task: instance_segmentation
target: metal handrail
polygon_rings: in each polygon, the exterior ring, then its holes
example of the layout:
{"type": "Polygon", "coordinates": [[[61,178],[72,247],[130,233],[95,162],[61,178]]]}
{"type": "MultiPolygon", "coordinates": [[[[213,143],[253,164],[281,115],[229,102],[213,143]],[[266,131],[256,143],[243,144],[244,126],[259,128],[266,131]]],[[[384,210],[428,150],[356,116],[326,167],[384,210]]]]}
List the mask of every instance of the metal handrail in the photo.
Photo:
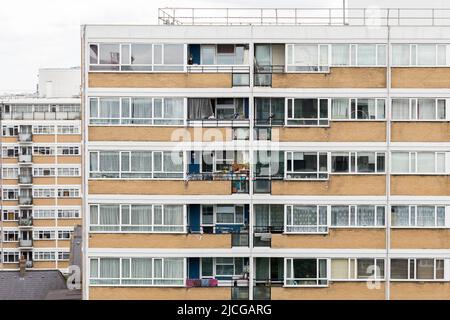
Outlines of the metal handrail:
{"type": "Polygon", "coordinates": [[[190,73],[209,73],[207,72],[214,73],[249,73],[250,71],[250,66],[242,65],[235,65],[237,66],[231,65],[187,65],[187,72],[190,73]]]}
{"type": "Polygon", "coordinates": [[[444,8],[346,8],[342,7],[332,8],[197,8],[167,7],[158,9],[158,23],[165,25],[345,25],[368,26],[396,26],[401,25],[450,26],[450,9],[444,8]]]}
{"type": "Polygon", "coordinates": [[[246,124],[248,126],[250,121],[247,117],[247,119],[220,119],[214,118],[212,119],[187,119],[187,125],[190,126],[194,126],[194,128],[196,124],[200,124],[199,127],[208,127],[212,126],[217,127],[222,126],[241,127],[246,124]]]}

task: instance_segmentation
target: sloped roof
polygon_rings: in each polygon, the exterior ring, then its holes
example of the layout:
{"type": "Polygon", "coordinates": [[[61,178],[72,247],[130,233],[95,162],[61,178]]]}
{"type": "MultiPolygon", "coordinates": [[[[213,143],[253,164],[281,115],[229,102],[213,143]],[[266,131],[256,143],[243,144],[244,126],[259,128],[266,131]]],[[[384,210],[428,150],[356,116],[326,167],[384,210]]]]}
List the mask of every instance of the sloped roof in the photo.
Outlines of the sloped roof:
{"type": "Polygon", "coordinates": [[[19,271],[0,271],[0,300],[45,300],[49,293],[55,290],[67,290],[66,280],[59,270],[26,270],[24,277],[20,277],[19,271]]]}

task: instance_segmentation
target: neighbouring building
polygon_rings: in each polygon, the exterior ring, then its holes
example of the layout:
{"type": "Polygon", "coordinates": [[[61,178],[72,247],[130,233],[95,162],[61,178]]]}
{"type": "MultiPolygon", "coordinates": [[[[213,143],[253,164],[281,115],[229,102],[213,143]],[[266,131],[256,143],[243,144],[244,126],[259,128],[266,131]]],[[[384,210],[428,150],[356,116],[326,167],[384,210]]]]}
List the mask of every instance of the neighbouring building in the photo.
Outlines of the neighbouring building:
{"type": "Polygon", "coordinates": [[[450,299],[450,27],[448,11],[423,11],[423,19],[410,21],[407,16],[418,17],[407,9],[376,11],[375,18],[363,10],[352,12],[350,21],[337,8],[306,16],[301,9],[258,9],[246,11],[245,18],[239,18],[239,9],[222,9],[209,16],[198,10],[159,9],[160,25],[82,25],[82,99],[85,164],[83,184],[84,196],[84,299],[450,299]]]}
{"type": "Polygon", "coordinates": [[[81,76],[79,67],[70,69],[40,69],[38,92],[32,95],[19,97],[11,96],[0,98],[1,126],[1,199],[0,236],[0,269],[7,270],[19,269],[19,261],[23,258],[27,269],[57,269],[66,273],[69,265],[71,238],[75,226],[82,224],[82,187],[80,85],[81,76]]]}

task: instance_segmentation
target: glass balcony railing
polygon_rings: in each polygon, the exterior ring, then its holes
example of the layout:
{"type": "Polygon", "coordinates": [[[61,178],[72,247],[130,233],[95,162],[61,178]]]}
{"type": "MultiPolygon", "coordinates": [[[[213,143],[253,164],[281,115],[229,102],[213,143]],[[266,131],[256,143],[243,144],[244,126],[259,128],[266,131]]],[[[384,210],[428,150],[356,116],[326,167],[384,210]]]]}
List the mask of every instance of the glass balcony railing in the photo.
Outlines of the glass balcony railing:
{"type": "Polygon", "coordinates": [[[19,184],[32,184],[32,180],[33,180],[31,175],[22,175],[22,174],[18,176],[19,184]]]}
{"type": "Polygon", "coordinates": [[[32,202],[32,197],[30,196],[19,196],[19,205],[32,205],[33,201],[32,202]]]}
{"type": "Polygon", "coordinates": [[[21,142],[32,142],[32,134],[30,133],[19,133],[18,137],[18,141],[21,142]]]}
{"type": "Polygon", "coordinates": [[[32,247],[33,245],[33,240],[29,239],[20,239],[19,242],[19,247],[24,248],[32,247]]]}
{"type": "Polygon", "coordinates": [[[32,162],[32,155],[30,154],[22,154],[18,156],[19,163],[28,163],[32,162]]]}
{"type": "Polygon", "coordinates": [[[28,227],[33,225],[33,218],[31,217],[23,217],[25,218],[20,217],[18,221],[18,225],[21,227],[28,227]]]}
{"type": "Polygon", "coordinates": [[[81,112],[77,111],[63,111],[61,112],[17,112],[3,113],[1,117],[3,121],[4,120],[81,120],[81,112]]]}

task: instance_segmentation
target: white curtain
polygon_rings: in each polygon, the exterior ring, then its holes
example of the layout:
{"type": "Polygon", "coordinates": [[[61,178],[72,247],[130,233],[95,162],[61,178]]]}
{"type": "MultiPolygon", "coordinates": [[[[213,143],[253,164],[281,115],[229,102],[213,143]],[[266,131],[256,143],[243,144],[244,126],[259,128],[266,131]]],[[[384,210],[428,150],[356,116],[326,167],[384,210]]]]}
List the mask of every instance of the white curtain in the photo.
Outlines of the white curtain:
{"type": "Polygon", "coordinates": [[[288,227],[291,231],[298,232],[303,232],[314,231],[317,224],[317,206],[293,206],[292,219],[292,223],[293,227],[288,227]]]}
{"type": "Polygon", "coordinates": [[[98,266],[99,260],[97,259],[90,259],[90,278],[98,278],[99,274],[98,273],[98,266]]]}
{"type": "Polygon", "coordinates": [[[121,278],[120,277],[120,272],[119,274],[120,266],[120,259],[118,258],[101,258],[100,261],[100,278],[115,279],[121,278]]]}
{"type": "Polygon", "coordinates": [[[418,206],[417,209],[417,226],[425,226],[427,227],[431,226],[435,226],[435,207],[433,206],[418,206]]]}
{"type": "Polygon", "coordinates": [[[183,284],[183,267],[184,263],[182,258],[165,258],[164,261],[164,278],[168,280],[163,281],[166,284],[173,284],[171,285],[179,284],[183,284]]]}
{"type": "Polygon", "coordinates": [[[433,99],[419,99],[417,100],[418,114],[418,119],[423,119],[432,120],[436,119],[436,115],[435,100],[433,99]]]}
{"type": "Polygon", "coordinates": [[[418,44],[417,47],[418,54],[417,55],[418,59],[417,64],[420,66],[432,66],[436,65],[436,45],[434,44],[418,44]]]}
{"type": "Polygon", "coordinates": [[[189,98],[188,101],[188,118],[191,119],[206,119],[214,115],[214,114],[211,103],[211,99],[207,98],[189,98]]]}
{"type": "Polygon", "coordinates": [[[119,170],[119,152],[109,151],[103,151],[99,153],[99,170],[103,172],[118,172],[119,170]]]}
{"type": "MultiPolygon", "coordinates": [[[[151,98],[133,98],[132,101],[132,108],[131,117],[134,118],[145,118],[147,119],[152,118],[152,102],[151,98]]],[[[144,123],[142,122],[136,122],[139,123],[144,123]]]]}
{"type": "Polygon", "coordinates": [[[349,99],[332,99],[332,119],[348,119],[349,117],[349,99]]]}
{"type": "Polygon", "coordinates": [[[392,64],[395,66],[406,66],[410,64],[410,45],[408,44],[396,44],[392,45],[392,64]]]}
{"type": "Polygon", "coordinates": [[[375,206],[358,206],[357,209],[357,225],[360,226],[373,226],[375,221],[375,206]]]}
{"type": "Polygon", "coordinates": [[[358,65],[360,66],[369,65],[371,66],[376,65],[376,45],[372,44],[360,44],[359,43],[357,52],[358,60],[358,65]]]}
{"type": "Polygon", "coordinates": [[[119,119],[120,117],[120,99],[118,98],[102,98],[101,100],[100,98],[99,114],[99,118],[110,119],[119,119]]]}
{"type": "Polygon", "coordinates": [[[90,206],[90,224],[98,224],[98,206],[94,205],[90,206]]]}
{"type": "Polygon", "coordinates": [[[259,204],[261,205],[256,205],[254,206],[255,214],[255,227],[265,227],[270,226],[270,205],[268,204],[259,204]]]}
{"type": "Polygon", "coordinates": [[[165,98],[164,101],[164,118],[170,118],[168,119],[175,118],[183,118],[184,114],[184,110],[183,109],[184,107],[183,98],[165,98]]]}
{"type": "Polygon", "coordinates": [[[100,225],[117,225],[119,224],[119,220],[120,206],[118,205],[99,205],[100,209],[99,222],[100,225]]]}
{"type": "Polygon", "coordinates": [[[350,225],[349,216],[349,207],[347,206],[332,206],[331,209],[331,225],[334,226],[348,226],[350,225]]]}
{"type": "Polygon", "coordinates": [[[408,173],[409,171],[409,154],[406,152],[392,152],[392,172],[395,173],[408,173]]]}
{"type": "Polygon", "coordinates": [[[409,226],[409,207],[407,206],[392,206],[391,209],[391,213],[392,225],[395,226],[409,226]]]}
{"type": "Polygon", "coordinates": [[[410,119],[409,112],[409,99],[392,99],[392,119],[395,120],[406,120],[410,119]]]}
{"type": "Polygon", "coordinates": [[[349,48],[349,44],[333,44],[332,47],[332,65],[335,66],[346,66],[350,64],[349,61],[349,54],[350,50],[349,48]]]}
{"type": "Polygon", "coordinates": [[[294,45],[294,54],[293,58],[294,60],[294,64],[302,66],[317,66],[318,64],[318,46],[316,45],[304,45],[298,44],[300,45],[294,45]]]}
{"type": "Polygon", "coordinates": [[[144,284],[148,283],[148,279],[152,279],[152,259],[150,258],[134,258],[132,259],[131,260],[131,278],[135,278],[140,279],[142,280],[133,283],[140,284],[144,284]],[[147,281],[143,280],[147,278],[147,281]]]}
{"type": "Polygon", "coordinates": [[[182,226],[183,224],[183,206],[181,205],[165,205],[164,208],[164,223],[165,225],[176,226],[182,226]]]}
{"type": "Polygon", "coordinates": [[[131,154],[131,171],[134,172],[150,172],[152,169],[151,154],[152,156],[151,152],[147,151],[132,151],[131,154]]]}
{"type": "Polygon", "coordinates": [[[164,172],[174,172],[179,173],[183,171],[183,163],[182,154],[179,152],[164,152],[164,172]]]}
{"type": "MultiPolygon", "coordinates": [[[[150,205],[132,205],[131,208],[131,224],[133,225],[144,226],[148,226],[152,224],[152,206],[150,205]]],[[[144,230],[148,230],[145,228],[141,229],[144,230]]]]}
{"type": "Polygon", "coordinates": [[[420,173],[434,173],[435,171],[435,155],[437,155],[433,152],[418,152],[417,155],[417,172],[420,173]]]}

